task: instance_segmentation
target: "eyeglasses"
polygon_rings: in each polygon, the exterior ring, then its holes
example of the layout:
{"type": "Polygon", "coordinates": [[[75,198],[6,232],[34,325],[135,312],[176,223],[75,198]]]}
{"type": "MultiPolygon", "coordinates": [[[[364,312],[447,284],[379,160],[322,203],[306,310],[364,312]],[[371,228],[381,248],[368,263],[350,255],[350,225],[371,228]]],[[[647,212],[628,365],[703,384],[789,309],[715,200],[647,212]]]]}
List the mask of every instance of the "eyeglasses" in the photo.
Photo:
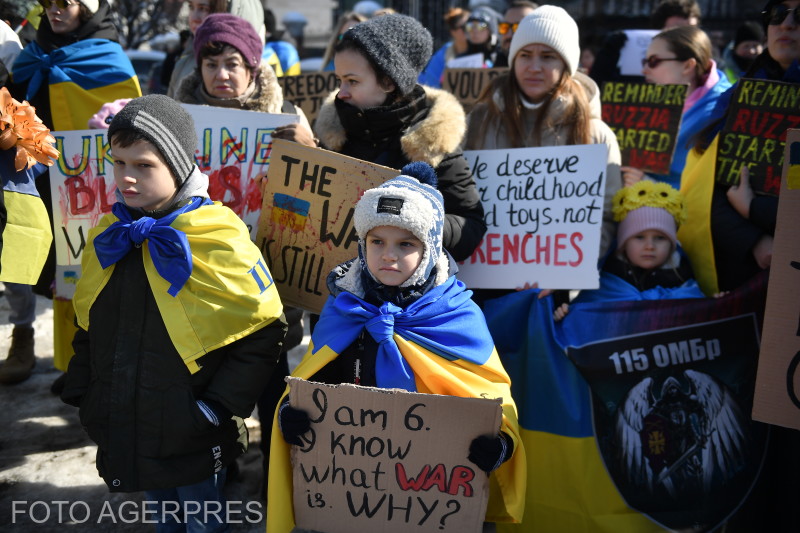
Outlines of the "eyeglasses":
{"type": "Polygon", "coordinates": [[[774,5],[769,11],[762,11],[762,17],[768,25],[781,25],[789,14],[789,13],[793,13],[793,19],[795,24],[800,24],[800,7],[789,8],[783,4],[774,5]]]}
{"type": "Polygon", "coordinates": [[[484,22],[480,22],[470,21],[465,24],[466,31],[472,31],[485,30],[489,28],[488,24],[484,22]]]}
{"type": "Polygon", "coordinates": [[[59,9],[65,9],[69,6],[77,3],[77,0],[38,0],[38,2],[45,10],[49,10],[54,3],[59,9]]]}
{"type": "Polygon", "coordinates": [[[663,62],[668,61],[684,61],[678,58],[660,58],[656,56],[651,56],[642,60],[642,65],[643,69],[646,66],[652,69],[656,68],[658,66],[663,62]]]}
{"type": "Polygon", "coordinates": [[[502,22],[498,24],[498,33],[501,35],[505,35],[510,30],[512,34],[515,33],[519,25],[518,23],[513,23],[502,22]]]}

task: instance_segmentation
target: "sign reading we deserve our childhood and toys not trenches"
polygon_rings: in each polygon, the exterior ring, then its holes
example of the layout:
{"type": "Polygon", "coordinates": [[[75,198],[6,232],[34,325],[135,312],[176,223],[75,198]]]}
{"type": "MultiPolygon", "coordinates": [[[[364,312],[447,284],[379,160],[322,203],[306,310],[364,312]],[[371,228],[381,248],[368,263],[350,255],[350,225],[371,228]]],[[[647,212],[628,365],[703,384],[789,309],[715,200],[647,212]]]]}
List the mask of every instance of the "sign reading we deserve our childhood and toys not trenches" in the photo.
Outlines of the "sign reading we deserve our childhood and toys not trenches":
{"type": "Polygon", "coordinates": [[[786,131],[791,128],[800,128],[800,85],[769,80],[741,79],[733,95],[725,124],[720,134],[716,168],[716,181],[723,184],[732,185],[738,184],[742,165],[748,165],[751,187],[758,193],[776,196],[780,189],[786,131]]]}
{"type": "Polygon", "coordinates": [[[530,282],[538,282],[540,288],[561,289],[591,289],[599,286],[598,261],[606,175],[607,147],[603,144],[472,151],[464,152],[472,170],[484,209],[487,232],[472,256],[459,266],[458,278],[471,288],[515,288],[530,282]]]}
{"type": "Polygon", "coordinates": [[[643,82],[608,82],[603,85],[601,100],[602,104],[602,119],[616,135],[621,153],[622,164],[631,166],[653,174],[668,174],[680,126],[688,85],[659,85],[643,82]]]}
{"type": "MultiPolygon", "coordinates": [[[[71,298],[80,273],[80,261],[89,231],[105,214],[109,213],[116,200],[113,170],[113,159],[104,129],[52,132],[61,156],[49,172],[53,202],[57,270],[56,275],[56,294],[63,298],[71,298]]],[[[194,157],[201,171],[209,176],[209,194],[212,200],[223,202],[240,216],[254,235],[262,203],[261,192],[256,178],[265,175],[269,165],[271,146],[271,132],[279,125],[297,122],[299,116],[291,114],[272,114],[183,104],[193,117],[198,137],[198,148],[194,157]]]]}
{"type": "Polygon", "coordinates": [[[467,458],[471,441],[481,435],[498,434],[502,416],[500,400],[433,395],[364,387],[348,384],[333,386],[289,377],[291,405],[309,412],[312,429],[303,436],[304,446],[292,446],[293,496],[296,523],[299,528],[330,533],[349,533],[353,531],[379,531],[383,533],[433,532],[481,533],[488,500],[489,477],[467,458]]]}
{"type": "Polygon", "coordinates": [[[280,293],[282,302],[317,313],[321,310],[329,294],[326,284],[326,277],[334,267],[358,255],[358,237],[355,231],[353,216],[355,206],[363,192],[399,175],[399,171],[321,149],[304,146],[294,142],[276,139],[273,145],[271,164],[264,186],[264,201],[255,242],[261,250],[280,293]]]}

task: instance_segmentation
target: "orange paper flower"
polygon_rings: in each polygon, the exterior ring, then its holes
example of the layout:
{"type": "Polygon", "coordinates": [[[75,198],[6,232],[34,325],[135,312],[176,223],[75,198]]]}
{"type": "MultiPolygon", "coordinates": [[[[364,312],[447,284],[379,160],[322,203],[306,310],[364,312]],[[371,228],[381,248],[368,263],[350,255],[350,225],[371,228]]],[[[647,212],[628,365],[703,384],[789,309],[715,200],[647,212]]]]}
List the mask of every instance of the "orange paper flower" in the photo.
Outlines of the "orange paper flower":
{"type": "Polygon", "coordinates": [[[0,150],[16,148],[15,167],[18,172],[36,164],[38,162],[51,167],[60,154],[54,147],[55,139],[47,128],[35,113],[35,109],[27,101],[19,102],[12,97],[6,87],[1,87],[0,92],[0,150]]]}

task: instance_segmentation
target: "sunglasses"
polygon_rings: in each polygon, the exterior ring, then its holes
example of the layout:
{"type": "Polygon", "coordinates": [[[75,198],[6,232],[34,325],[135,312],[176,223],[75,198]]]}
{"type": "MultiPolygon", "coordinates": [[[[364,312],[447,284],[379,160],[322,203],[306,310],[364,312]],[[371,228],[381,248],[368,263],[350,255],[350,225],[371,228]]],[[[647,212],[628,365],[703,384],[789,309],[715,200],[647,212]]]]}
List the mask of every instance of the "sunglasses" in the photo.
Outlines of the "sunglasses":
{"type": "Polygon", "coordinates": [[[651,70],[659,66],[662,62],[669,61],[684,61],[678,58],[660,58],[656,56],[651,56],[642,60],[642,67],[648,66],[651,70]]]}
{"type": "Polygon", "coordinates": [[[465,23],[465,29],[468,31],[472,31],[485,30],[489,28],[488,24],[484,22],[471,22],[473,21],[465,23]]]}
{"type": "Polygon", "coordinates": [[[800,7],[789,8],[783,4],[774,5],[769,11],[762,11],[762,17],[768,25],[781,25],[789,14],[789,13],[793,13],[793,19],[795,24],[800,24],[800,7]]]}
{"type": "Polygon", "coordinates": [[[65,9],[69,6],[78,3],[76,0],[38,0],[38,2],[45,10],[49,10],[54,3],[59,9],[65,9]]]}
{"type": "Polygon", "coordinates": [[[513,23],[502,22],[498,24],[498,33],[501,35],[505,35],[510,30],[512,34],[516,31],[519,25],[518,23],[513,23]]]}

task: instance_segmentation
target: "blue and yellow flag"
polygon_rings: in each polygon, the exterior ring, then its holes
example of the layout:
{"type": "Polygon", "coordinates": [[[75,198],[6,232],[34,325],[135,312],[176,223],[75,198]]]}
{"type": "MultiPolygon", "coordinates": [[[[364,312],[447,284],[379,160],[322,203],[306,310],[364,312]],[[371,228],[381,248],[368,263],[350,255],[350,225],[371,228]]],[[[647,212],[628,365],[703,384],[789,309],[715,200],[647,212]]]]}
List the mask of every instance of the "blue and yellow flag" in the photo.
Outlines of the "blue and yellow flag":
{"type": "Polygon", "coordinates": [[[3,198],[7,212],[6,227],[2,231],[2,257],[0,261],[0,281],[31,285],[36,284],[48,254],[52,240],[52,232],[47,212],[35,186],[35,178],[47,169],[40,163],[17,173],[14,164],[15,149],[10,150],[0,150],[0,174],[2,178],[3,198]]]}
{"type": "MultiPolygon", "coordinates": [[[[191,248],[193,266],[190,278],[174,298],[169,293],[170,283],[160,275],[153,263],[148,246],[141,247],[146,274],[165,324],[175,348],[193,373],[199,370],[197,360],[209,351],[225,346],[266,326],[282,315],[282,306],[276,287],[258,248],[250,241],[248,229],[232,210],[217,202],[182,214],[170,225],[185,234],[191,248]]],[[[99,265],[93,240],[118,219],[109,213],[89,233],[88,241],[82,257],[82,275],[77,284],[73,301],[79,327],[88,330],[91,307],[115,270],[113,264],[104,269],[99,265]]]]}
{"type": "Polygon", "coordinates": [[[15,83],[28,83],[28,92],[24,98],[29,101],[39,90],[42,85],[47,85],[53,120],[53,130],[58,131],[87,129],[89,119],[106,103],[122,98],[134,98],[142,95],[138,79],[130,61],[119,44],[105,39],[88,39],[57,49],[48,54],[35,42],[30,43],[20,54],[13,66],[12,77],[15,83]]]}
{"type": "MultiPolygon", "coordinates": [[[[503,420],[501,430],[514,440],[514,455],[490,476],[490,495],[485,520],[495,522],[519,522],[522,518],[525,489],[525,450],[520,441],[516,410],[510,394],[510,384],[487,330],[484,318],[461,282],[452,276],[446,283],[434,288],[394,318],[394,331],[392,338],[404,360],[412,369],[415,391],[422,393],[469,397],[502,398],[503,420]]],[[[308,380],[348,347],[364,329],[363,317],[353,318],[369,308],[369,304],[338,304],[331,296],[322,312],[307,353],[292,375],[308,380]]],[[[275,420],[272,434],[269,479],[267,531],[277,533],[290,532],[294,526],[292,499],[292,471],[289,446],[285,441],[275,420]]],[[[356,298],[344,292],[339,298],[356,298]]]]}
{"type": "Polygon", "coordinates": [[[521,435],[527,454],[528,481],[524,519],[521,525],[498,525],[498,531],[536,533],[641,533],[697,527],[708,532],[727,519],[748,496],[765,453],[765,427],[750,420],[760,324],[763,315],[766,275],[721,299],[692,299],[585,303],[572,305],[564,321],[554,324],[550,298],[538,299],[537,291],[524,291],[486,302],[484,312],[502,360],[512,379],[512,393],[519,411],[521,435]]]}

